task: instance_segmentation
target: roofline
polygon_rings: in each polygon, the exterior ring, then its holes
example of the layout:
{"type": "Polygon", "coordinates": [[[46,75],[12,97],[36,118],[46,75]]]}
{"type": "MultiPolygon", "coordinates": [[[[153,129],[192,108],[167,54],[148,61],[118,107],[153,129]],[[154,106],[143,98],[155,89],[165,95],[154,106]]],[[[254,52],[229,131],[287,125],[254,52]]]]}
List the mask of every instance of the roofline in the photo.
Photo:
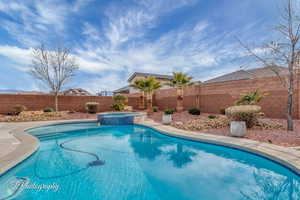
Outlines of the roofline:
{"type": "MultiPolygon", "coordinates": [[[[246,70],[247,69],[242,69],[229,73],[219,76],[216,77],[208,80],[204,81],[204,83],[215,83],[231,81],[243,80],[247,79],[251,79],[259,77],[258,75],[254,73],[254,71],[264,69],[270,69],[272,72],[273,70],[270,68],[279,69],[281,70],[277,72],[281,75],[285,74],[285,70],[288,68],[281,66],[265,66],[263,67],[258,67],[246,70]],[[219,79],[235,73],[237,73],[238,72],[243,72],[248,74],[252,76],[253,77],[245,78],[241,78],[230,80],[225,80],[219,81],[215,79],[219,79]]],[[[271,76],[276,76],[276,72],[274,71],[274,75],[271,76]]],[[[270,77],[269,75],[265,75],[264,77],[270,77]]]]}
{"type": "Polygon", "coordinates": [[[121,88],[117,89],[111,92],[118,92],[124,90],[130,90],[130,85],[126,85],[128,86],[125,86],[121,88]]]}
{"type": "Polygon", "coordinates": [[[201,83],[203,84],[209,84],[218,83],[222,83],[236,81],[246,80],[250,80],[252,78],[241,78],[243,79],[232,80],[218,81],[213,82],[209,82],[205,81],[201,83]]]}
{"type": "Polygon", "coordinates": [[[139,75],[150,76],[157,77],[161,78],[172,79],[172,76],[170,75],[157,74],[151,73],[135,72],[128,78],[127,82],[128,81],[129,82],[133,79],[134,79],[135,76],[139,75]]]}

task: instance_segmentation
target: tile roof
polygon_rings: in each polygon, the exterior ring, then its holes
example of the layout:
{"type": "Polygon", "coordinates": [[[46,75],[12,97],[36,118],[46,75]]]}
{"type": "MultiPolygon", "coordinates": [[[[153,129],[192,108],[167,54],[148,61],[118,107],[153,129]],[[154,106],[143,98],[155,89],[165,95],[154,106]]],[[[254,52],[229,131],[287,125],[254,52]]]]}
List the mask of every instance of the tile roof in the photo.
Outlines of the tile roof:
{"type": "Polygon", "coordinates": [[[130,90],[130,86],[128,86],[130,85],[123,87],[113,91],[113,93],[116,93],[125,91],[130,90]]]}
{"type": "Polygon", "coordinates": [[[213,83],[220,82],[231,81],[247,79],[258,78],[265,77],[269,77],[276,76],[278,72],[278,74],[283,75],[288,73],[288,69],[285,67],[281,67],[269,66],[267,67],[259,68],[248,70],[241,70],[227,74],[220,76],[203,82],[206,83],[213,83]]]}
{"type": "Polygon", "coordinates": [[[84,96],[92,96],[92,94],[85,90],[81,88],[76,88],[78,89],[72,89],[66,90],[62,92],[64,95],[69,95],[84,96]]]}
{"type": "Polygon", "coordinates": [[[129,82],[137,76],[143,76],[147,77],[151,76],[156,78],[167,79],[171,79],[174,77],[170,75],[155,74],[153,73],[146,73],[136,72],[134,73],[129,77],[128,82],[129,82]]]}

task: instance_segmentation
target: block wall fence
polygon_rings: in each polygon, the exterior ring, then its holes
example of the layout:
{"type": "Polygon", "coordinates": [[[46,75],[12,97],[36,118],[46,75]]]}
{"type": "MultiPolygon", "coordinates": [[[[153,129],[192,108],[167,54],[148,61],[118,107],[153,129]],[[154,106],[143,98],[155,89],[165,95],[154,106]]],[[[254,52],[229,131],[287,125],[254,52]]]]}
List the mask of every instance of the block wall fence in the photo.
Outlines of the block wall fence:
{"type": "MultiPolygon", "coordinates": [[[[234,101],[240,97],[240,95],[255,90],[256,88],[260,88],[262,92],[267,92],[269,95],[262,100],[261,104],[263,111],[267,117],[278,118],[285,118],[287,97],[287,89],[285,88],[277,77],[270,77],[268,78],[263,78],[215,83],[203,84],[187,87],[184,91],[184,108],[187,109],[195,107],[206,113],[219,113],[221,108],[225,108],[234,104],[234,101]]],[[[30,110],[41,110],[47,107],[54,107],[54,96],[50,95],[30,95],[0,94],[0,113],[4,113],[11,112],[13,105],[18,104],[25,105],[30,110]]],[[[112,97],[100,96],[59,96],[59,110],[67,110],[85,112],[85,102],[98,102],[100,106],[99,112],[112,110],[110,107],[113,102],[112,97]]],[[[176,89],[166,89],[155,92],[153,99],[153,105],[158,106],[160,110],[176,107],[176,89]]],[[[300,119],[300,83],[298,83],[294,91],[294,117],[300,119]]],[[[133,108],[138,109],[140,95],[137,93],[128,95],[128,105],[133,106],[133,108]]]]}
{"type": "MultiPolygon", "coordinates": [[[[253,91],[259,87],[261,91],[270,94],[261,101],[262,110],[266,115],[267,117],[276,118],[286,118],[287,100],[287,90],[278,77],[269,77],[267,78],[261,78],[215,83],[202,84],[188,87],[184,91],[184,108],[187,109],[195,107],[206,113],[219,113],[221,108],[225,108],[234,105],[234,102],[243,94],[253,91]]],[[[176,107],[176,89],[169,89],[167,90],[160,90],[155,93],[154,104],[161,109],[172,108],[176,107]]],[[[294,118],[300,118],[300,87],[298,82],[294,91],[294,102],[293,106],[294,114],[294,118]]]]}

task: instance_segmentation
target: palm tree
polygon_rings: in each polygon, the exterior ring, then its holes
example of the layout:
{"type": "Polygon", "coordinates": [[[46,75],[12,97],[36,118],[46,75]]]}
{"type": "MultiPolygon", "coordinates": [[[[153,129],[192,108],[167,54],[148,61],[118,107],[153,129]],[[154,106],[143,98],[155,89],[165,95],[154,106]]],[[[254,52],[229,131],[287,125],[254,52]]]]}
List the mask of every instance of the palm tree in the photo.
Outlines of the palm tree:
{"type": "Polygon", "coordinates": [[[162,86],[160,82],[156,80],[156,78],[151,76],[144,79],[144,83],[142,84],[144,87],[144,89],[147,95],[146,100],[147,98],[147,107],[148,111],[152,112],[152,107],[153,95],[154,91],[160,89],[162,86]]]}
{"type": "Polygon", "coordinates": [[[145,83],[144,85],[145,81],[142,79],[138,79],[137,81],[136,79],[134,83],[129,86],[133,88],[134,88],[140,91],[141,95],[140,96],[139,108],[141,109],[145,109],[145,83]]]}
{"type": "Polygon", "coordinates": [[[146,94],[147,105],[147,109],[150,111],[152,111],[152,104],[153,92],[158,89],[162,87],[161,83],[158,81],[157,81],[155,77],[148,77],[144,79],[139,79],[134,82],[135,83],[130,86],[141,91],[141,100],[140,107],[143,108],[144,108],[144,95],[146,94]]]}
{"type": "Polygon", "coordinates": [[[188,75],[181,72],[173,72],[173,78],[166,84],[172,87],[177,89],[177,102],[176,111],[180,111],[179,112],[183,110],[183,89],[187,86],[189,86],[193,84],[191,81],[192,79],[193,78],[188,76],[188,75]]]}

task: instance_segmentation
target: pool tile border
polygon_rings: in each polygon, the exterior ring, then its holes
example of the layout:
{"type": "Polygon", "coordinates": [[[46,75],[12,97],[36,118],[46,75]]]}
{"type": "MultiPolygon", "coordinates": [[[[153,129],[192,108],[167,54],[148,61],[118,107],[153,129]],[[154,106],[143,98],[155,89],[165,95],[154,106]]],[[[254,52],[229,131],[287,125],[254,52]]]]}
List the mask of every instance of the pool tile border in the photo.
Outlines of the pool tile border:
{"type": "MultiPolygon", "coordinates": [[[[137,123],[138,124],[152,128],[164,134],[171,136],[202,142],[232,147],[238,149],[250,152],[262,156],[279,163],[291,169],[300,176],[300,151],[295,148],[283,147],[275,145],[242,138],[237,138],[225,136],[218,136],[210,134],[200,133],[189,131],[181,130],[174,127],[164,125],[148,120],[143,122],[137,123]]],[[[35,137],[26,133],[25,130],[41,126],[48,125],[69,123],[90,122],[96,122],[92,120],[63,120],[57,121],[17,123],[9,123],[14,125],[9,131],[7,134],[12,134],[20,143],[14,151],[0,158],[0,176],[13,167],[20,163],[34,153],[39,148],[39,140],[35,137]]]]}

